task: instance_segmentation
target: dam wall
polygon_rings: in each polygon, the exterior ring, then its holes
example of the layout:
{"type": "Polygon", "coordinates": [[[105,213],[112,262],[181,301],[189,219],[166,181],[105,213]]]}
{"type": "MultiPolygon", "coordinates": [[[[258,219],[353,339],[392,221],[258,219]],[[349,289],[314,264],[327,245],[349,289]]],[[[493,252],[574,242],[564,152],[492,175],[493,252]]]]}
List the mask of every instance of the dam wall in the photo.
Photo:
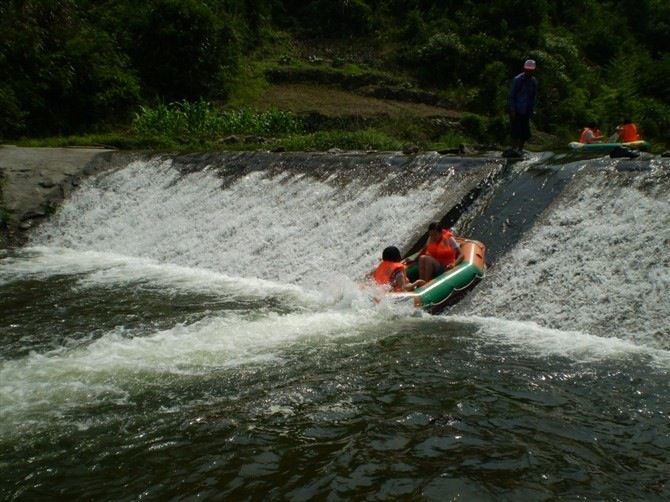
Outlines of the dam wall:
{"type": "Polygon", "coordinates": [[[453,186],[449,197],[443,197],[438,205],[434,206],[434,217],[439,219],[454,207],[459,205],[465,197],[501,169],[503,162],[490,158],[467,158],[433,153],[409,155],[398,152],[223,152],[190,153],[184,154],[129,152],[91,148],[28,148],[4,146],[0,148],[0,248],[21,246],[27,242],[29,234],[51,216],[80,185],[84,179],[109,170],[122,169],[140,160],[148,171],[166,161],[183,177],[201,172],[214,173],[220,180],[220,189],[224,189],[238,180],[255,172],[263,171],[274,177],[283,173],[311,178],[343,185],[353,181],[362,186],[381,183],[385,193],[401,193],[424,183],[440,183],[455,176],[459,179],[458,189],[453,186]]]}
{"type": "Polygon", "coordinates": [[[83,178],[110,168],[126,164],[139,154],[128,154],[100,148],[28,148],[8,146],[1,146],[0,151],[0,248],[20,245],[25,242],[28,231],[53,214],[62,201],[67,198],[80,183],[83,178]]]}

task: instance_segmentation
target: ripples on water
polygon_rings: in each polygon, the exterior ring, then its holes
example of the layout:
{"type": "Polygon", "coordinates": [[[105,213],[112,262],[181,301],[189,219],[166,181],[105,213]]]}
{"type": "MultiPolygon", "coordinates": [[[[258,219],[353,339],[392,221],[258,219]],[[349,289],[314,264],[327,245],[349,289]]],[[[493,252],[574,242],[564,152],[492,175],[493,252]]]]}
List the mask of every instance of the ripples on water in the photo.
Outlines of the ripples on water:
{"type": "MultiPolygon", "coordinates": [[[[204,171],[178,177],[168,161],[134,165],[85,183],[33,240],[35,247],[0,255],[0,496],[4,499],[243,499],[616,500],[669,500],[670,414],[667,245],[670,226],[666,183],[647,175],[614,172],[607,163],[596,173],[562,174],[565,191],[542,215],[521,215],[522,232],[523,240],[498,243],[514,252],[499,259],[475,292],[447,316],[432,317],[374,302],[353,281],[370,268],[389,235],[407,244],[427,215],[415,212],[416,202],[453,205],[474,183],[457,169],[406,187],[403,171],[388,174],[387,186],[327,172],[320,181],[299,174],[253,172],[220,189],[220,178],[204,171]],[[593,243],[601,243],[604,253],[593,253],[593,243]],[[620,289],[622,267],[628,288],[620,289]],[[585,288],[574,290],[576,275],[585,288]]],[[[500,224],[485,209],[478,220],[493,232],[500,224]]]]}
{"type": "MultiPolygon", "coordinates": [[[[0,370],[2,394],[2,484],[5,499],[63,495],[79,498],[178,497],[311,499],[337,495],[342,498],[512,499],[575,498],[662,498],[667,496],[669,353],[574,332],[557,332],[531,324],[478,317],[408,316],[358,299],[342,305],[298,293],[258,296],[236,301],[222,293],[230,285],[216,276],[195,293],[182,288],[187,270],[175,275],[171,287],[150,277],[111,281],[114,260],[100,269],[3,281],[2,330],[4,341],[0,370]],[[555,339],[555,347],[531,340],[555,339]]],[[[18,256],[4,275],[32,258],[18,256]]],[[[42,248],[32,259],[49,253],[42,248]]]]}

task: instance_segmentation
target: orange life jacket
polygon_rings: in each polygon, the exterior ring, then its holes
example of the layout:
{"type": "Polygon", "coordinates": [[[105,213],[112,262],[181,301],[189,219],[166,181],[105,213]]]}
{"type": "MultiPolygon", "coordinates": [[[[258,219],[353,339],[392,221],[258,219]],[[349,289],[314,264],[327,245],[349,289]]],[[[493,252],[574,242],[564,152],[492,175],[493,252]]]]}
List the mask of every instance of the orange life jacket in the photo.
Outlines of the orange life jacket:
{"type": "Polygon", "coordinates": [[[621,135],[621,142],[628,142],[637,141],[641,139],[637,131],[636,125],[631,123],[629,124],[624,124],[622,128],[621,135]]]}
{"type": "Polygon", "coordinates": [[[428,242],[426,249],[426,253],[434,258],[442,264],[448,267],[452,266],[455,262],[458,256],[458,251],[453,245],[452,241],[453,235],[450,230],[442,230],[442,239],[438,242],[428,242]]]}
{"type": "Polygon", "coordinates": [[[590,128],[586,127],[582,130],[582,131],[580,135],[579,142],[585,144],[587,144],[592,143],[596,135],[595,131],[590,128]]]}
{"type": "MultiPolygon", "coordinates": [[[[382,261],[374,272],[373,277],[378,284],[385,285],[391,285],[391,282],[394,278],[396,273],[400,270],[404,277],[406,282],[408,282],[406,272],[405,265],[400,262],[382,261]]],[[[392,284],[392,290],[398,292],[402,291],[402,288],[397,284],[392,284]]]]}

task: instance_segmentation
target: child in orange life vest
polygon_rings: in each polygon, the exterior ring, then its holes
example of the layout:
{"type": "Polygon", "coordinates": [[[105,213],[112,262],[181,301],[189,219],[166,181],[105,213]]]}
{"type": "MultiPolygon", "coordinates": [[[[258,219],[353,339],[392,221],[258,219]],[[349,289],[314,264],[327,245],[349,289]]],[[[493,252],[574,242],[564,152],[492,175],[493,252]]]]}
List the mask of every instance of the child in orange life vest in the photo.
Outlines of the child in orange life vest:
{"type": "Polygon", "coordinates": [[[405,264],[403,262],[399,251],[397,247],[392,246],[384,249],[381,262],[373,274],[373,278],[378,284],[391,286],[391,290],[395,292],[411,291],[423,285],[425,281],[419,280],[411,283],[407,277],[405,264]]]}
{"type": "Polygon", "coordinates": [[[627,118],[623,120],[622,125],[619,125],[616,129],[618,133],[618,142],[624,143],[629,142],[637,141],[641,139],[636,126],[630,119],[627,118]]]}
{"type": "Polygon", "coordinates": [[[439,223],[433,221],[428,228],[428,239],[426,245],[421,251],[419,259],[419,275],[421,279],[427,282],[440,275],[449,269],[454,267],[463,257],[460,247],[454,237],[453,233],[448,229],[443,229],[439,223]]]}
{"type": "Polygon", "coordinates": [[[589,144],[599,142],[603,139],[603,137],[595,122],[591,122],[582,130],[579,141],[580,143],[589,144]]]}

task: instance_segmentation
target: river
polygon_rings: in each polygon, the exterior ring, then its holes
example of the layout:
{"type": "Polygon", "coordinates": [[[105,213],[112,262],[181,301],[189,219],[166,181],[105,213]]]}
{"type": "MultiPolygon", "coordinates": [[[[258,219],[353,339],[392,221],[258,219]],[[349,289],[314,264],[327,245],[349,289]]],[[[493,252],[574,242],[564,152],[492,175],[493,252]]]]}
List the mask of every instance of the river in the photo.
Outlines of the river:
{"type": "Polygon", "coordinates": [[[408,164],[393,154],[298,166],[281,163],[242,168],[229,160],[159,156],[89,177],[52,217],[32,233],[27,247],[0,251],[0,490],[3,500],[71,499],[352,500],[667,500],[670,496],[670,160],[579,159],[546,153],[510,165],[496,158],[439,160],[430,154],[408,164]],[[460,303],[437,317],[386,302],[376,303],[360,284],[387,244],[411,249],[430,222],[443,216],[460,233],[487,243],[488,276],[460,303]]]}

